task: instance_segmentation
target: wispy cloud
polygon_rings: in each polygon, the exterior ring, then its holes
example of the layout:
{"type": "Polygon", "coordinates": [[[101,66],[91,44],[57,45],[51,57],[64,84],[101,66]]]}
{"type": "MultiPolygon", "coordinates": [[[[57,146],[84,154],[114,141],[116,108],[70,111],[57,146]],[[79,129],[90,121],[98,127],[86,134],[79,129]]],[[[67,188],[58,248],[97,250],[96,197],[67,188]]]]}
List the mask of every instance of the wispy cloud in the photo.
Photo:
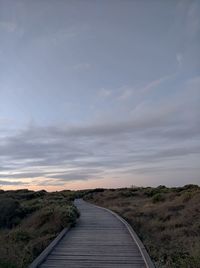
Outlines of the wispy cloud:
{"type": "MultiPolygon", "coordinates": [[[[154,90],[156,90],[160,85],[169,80],[175,77],[175,74],[170,74],[154,80],[150,82],[140,86],[125,86],[118,89],[118,94],[116,98],[121,101],[131,100],[131,99],[136,97],[141,96],[141,97],[149,94],[154,90]]],[[[176,58],[177,61],[179,65],[181,65],[183,58],[183,57],[181,53],[177,53],[176,58]]]]}
{"type": "Polygon", "coordinates": [[[183,57],[182,53],[177,53],[176,55],[176,59],[179,66],[180,68],[182,66],[183,58],[183,57]]]}
{"type": "Polygon", "coordinates": [[[105,98],[109,97],[113,94],[112,90],[107,89],[103,88],[102,88],[98,91],[98,95],[101,97],[105,98]]]}
{"type": "Polygon", "coordinates": [[[73,69],[78,71],[85,70],[90,70],[92,67],[93,66],[89,63],[79,63],[75,65],[74,64],[73,69]]]}
{"type": "Polygon", "coordinates": [[[119,100],[123,100],[121,101],[126,100],[130,99],[130,96],[131,98],[134,92],[134,90],[132,88],[128,87],[124,87],[119,91],[121,91],[118,97],[116,98],[119,100]]]}
{"type": "Polygon", "coordinates": [[[0,180],[0,186],[5,186],[3,185],[10,186],[22,186],[26,185],[27,187],[27,183],[20,181],[16,181],[4,180],[0,180]]]}
{"type": "Polygon", "coordinates": [[[17,28],[17,24],[13,22],[7,21],[0,21],[0,30],[2,30],[10,33],[15,32],[17,28]]]}
{"type": "Polygon", "coordinates": [[[168,80],[173,77],[174,77],[174,74],[170,75],[164,76],[158,79],[156,79],[150,82],[144,86],[139,89],[141,93],[147,93],[152,90],[154,89],[162,83],[168,80]]]}

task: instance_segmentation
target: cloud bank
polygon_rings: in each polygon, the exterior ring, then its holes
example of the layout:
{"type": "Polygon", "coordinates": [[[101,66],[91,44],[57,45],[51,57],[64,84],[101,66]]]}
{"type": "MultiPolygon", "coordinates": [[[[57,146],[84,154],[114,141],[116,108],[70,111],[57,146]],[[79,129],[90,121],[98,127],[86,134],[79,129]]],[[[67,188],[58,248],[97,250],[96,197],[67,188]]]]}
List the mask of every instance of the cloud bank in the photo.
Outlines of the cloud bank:
{"type": "Polygon", "coordinates": [[[129,115],[128,119],[123,121],[115,120],[114,121],[80,125],[54,125],[42,127],[32,124],[12,135],[1,138],[0,143],[0,154],[1,168],[0,172],[1,184],[14,185],[19,185],[25,183],[37,185],[67,185],[66,182],[79,181],[86,181],[96,179],[102,180],[106,177],[125,176],[132,177],[149,172],[155,174],[165,170],[174,170],[176,166],[179,171],[183,168],[194,171],[194,178],[197,179],[199,170],[197,160],[200,154],[200,127],[199,120],[200,116],[198,107],[194,104],[199,97],[199,92],[194,88],[199,86],[200,78],[196,78],[186,83],[185,93],[181,92],[182,100],[178,94],[172,104],[160,105],[154,108],[151,106],[145,105],[146,112],[139,115],[129,115]],[[190,105],[190,111],[185,111],[188,105],[190,105]],[[8,183],[8,178],[12,180],[8,183]]]}

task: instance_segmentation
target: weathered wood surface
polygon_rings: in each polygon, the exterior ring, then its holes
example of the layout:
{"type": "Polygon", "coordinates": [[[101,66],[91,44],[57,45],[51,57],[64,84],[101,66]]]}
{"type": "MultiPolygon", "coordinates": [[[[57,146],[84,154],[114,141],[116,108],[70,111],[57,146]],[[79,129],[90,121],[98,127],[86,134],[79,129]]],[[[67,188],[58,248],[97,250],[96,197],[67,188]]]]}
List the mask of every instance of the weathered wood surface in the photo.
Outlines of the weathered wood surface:
{"type": "Polygon", "coordinates": [[[147,267],[137,245],[132,238],[128,230],[124,224],[110,212],[92,205],[82,200],[75,200],[76,204],[81,214],[81,216],[75,228],[72,228],[55,247],[45,260],[39,267],[44,268],[93,268],[115,268],[119,267],[124,268],[142,268],[147,267]]]}

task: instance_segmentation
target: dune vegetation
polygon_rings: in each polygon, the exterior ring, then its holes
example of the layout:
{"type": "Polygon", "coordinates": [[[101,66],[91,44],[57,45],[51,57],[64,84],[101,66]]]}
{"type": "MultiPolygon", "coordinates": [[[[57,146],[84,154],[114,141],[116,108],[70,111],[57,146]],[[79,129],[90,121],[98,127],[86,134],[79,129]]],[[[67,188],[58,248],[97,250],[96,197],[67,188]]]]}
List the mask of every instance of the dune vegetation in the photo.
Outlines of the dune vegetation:
{"type": "Polygon", "coordinates": [[[98,189],[98,191],[90,191],[84,198],[91,202],[110,209],[118,213],[130,223],[141,239],[154,262],[157,268],[199,268],[200,266],[200,187],[193,185],[187,185],[183,187],[169,188],[164,186],[160,186],[156,188],[141,188],[135,187],[120,189],[109,189],[111,190],[98,189]]]}
{"type": "Polygon", "coordinates": [[[73,203],[74,198],[83,198],[90,202],[110,209],[118,213],[130,223],[141,239],[155,264],[156,268],[199,268],[200,258],[200,187],[195,185],[187,185],[183,187],[168,188],[164,186],[160,186],[156,188],[146,187],[135,187],[116,189],[98,189],[79,191],[65,191],[49,193],[45,191],[40,191],[36,192],[27,190],[9,191],[0,190],[0,268],[26,268],[40,253],[58,234],[63,228],[74,224],[79,215],[79,213],[73,203]]]}
{"type": "Polygon", "coordinates": [[[5,268],[22,268],[27,267],[42,250],[47,247],[50,242],[54,239],[63,228],[74,224],[79,214],[72,202],[74,193],[70,191],[64,191],[60,192],[48,193],[45,191],[41,191],[37,192],[25,190],[11,191],[5,191],[1,190],[0,193],[0,267],[5,268]]]}

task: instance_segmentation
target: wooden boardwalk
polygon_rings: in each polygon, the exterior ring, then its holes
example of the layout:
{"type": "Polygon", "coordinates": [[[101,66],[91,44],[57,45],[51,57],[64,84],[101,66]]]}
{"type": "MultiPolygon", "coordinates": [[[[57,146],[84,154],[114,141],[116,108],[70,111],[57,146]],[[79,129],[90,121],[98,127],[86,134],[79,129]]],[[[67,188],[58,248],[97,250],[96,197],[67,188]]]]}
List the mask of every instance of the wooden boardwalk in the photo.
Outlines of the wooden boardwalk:
{"type": "Polygon", "coordinates": [[[93,268],[136,268],[153,267],[146,265],[138,247],[131,236],[126,226],[114,215],[108,211],[92,205],[82,200],[76,200],[75,203],[81,214],[81,216],[75,228],[72,228],[55,247],[45,260],[39,267],[44,268],[93,268]]]}

